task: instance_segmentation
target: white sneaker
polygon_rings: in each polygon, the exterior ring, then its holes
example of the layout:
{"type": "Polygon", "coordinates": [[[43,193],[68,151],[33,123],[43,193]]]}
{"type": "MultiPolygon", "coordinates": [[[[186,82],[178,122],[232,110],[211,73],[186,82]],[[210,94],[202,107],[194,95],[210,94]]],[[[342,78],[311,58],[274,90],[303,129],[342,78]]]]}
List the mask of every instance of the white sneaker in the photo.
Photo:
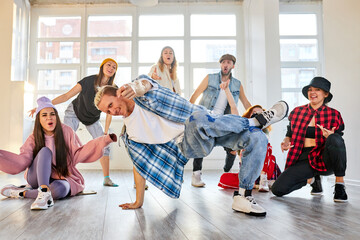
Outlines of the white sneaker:
{"type": "Polygon", "coordinates": [[[261,174],[260,177],[259,188],[259,192],[269,192],[269,188],[268,183],[267,174],[261,174]]]}
{"type": "Polygon", "coordinates": [[[204,187],[205,185],[205,184],[201,179],[201,174],[202,176],[201,170],[197,170],[199,171],[194,171],[192,177],[192,183],[191,181],[192,186],[197,187],[204,187]]]}
{"type": "MultiPolygon", "coordinates": [[[[251,195],[246,197],[237,191],[234,192],[233,200],[232,209],[236,211],[242,212],[250,215],[257,216],[265,216],[266,212],[264,208],[263,208],[255,202],[255,200],[251,195]]],[[[241,191],[245,192],[245,189],[239,189],[239,191],[241,191]]]]}
{"type": "Polygon", "coordinates": [[[45,210],[49,208],[47,207],[51,207],[55,204],[54,203],[50,190],[49,190],[46,192],[42,192],[39,186],[38,191],[38,195],[36,199],[32,204],[31,206],[31,210],[45,210]]]}
{"type": "Polygon", "coordinates": [[[289,108],[287,103],[284,101],[280,101],[275,104],[268,110],[260,113],[255,116],[256,120],[260,123],[262,129],[263,129],[271,125],[272,124],[277,122],[280,121],[287,116],[289,108]]]}
{"type": "Polygon", "coordinates": [[[1,194],[6,197],[11,198],[23,198],[23,196],[20,196],[20,193],[26,191],[24,190],[28,190],[27,189],[23,187],[18,187],[14,185],[10,184],[5,186],[1,189],[1,194]]]}

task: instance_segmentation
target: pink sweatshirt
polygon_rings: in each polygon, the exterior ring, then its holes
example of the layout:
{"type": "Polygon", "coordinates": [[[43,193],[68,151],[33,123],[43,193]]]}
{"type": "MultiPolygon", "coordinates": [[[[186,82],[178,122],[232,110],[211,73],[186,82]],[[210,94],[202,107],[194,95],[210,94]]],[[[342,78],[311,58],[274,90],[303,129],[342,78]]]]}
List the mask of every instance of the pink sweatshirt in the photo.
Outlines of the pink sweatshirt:
{"type": "MultiPolygon", "coordinates": [[[[69,149],[71,159],[68,159],[68,168],[70,175],[65,178],[69,183],[71,188],[71,196],[75,195],[84,189],[84,180],[80,172],[74,167],[79,163],[88,163],[96,161],[102,157],[104,147],[113,142],[109,135],[99,137],[90,141],[86,144],[82,145],[79,138],[73,130],[68,126],[62,123],[63,132],[65,141],[69,149]]],[[[13,175],[28,169],[33,160],[33,150],[35,146],[34,136],[31,134],[20,149],[20,154],[15,154],[4,150],[0,150],[0,170],[13,175]]],[[[52,164],[56,166],[55,138],[52,136],[45,135],[45,144],[52,152],[52,164]]],[[[52,169],[52,178],[58,179],[57,175],[52,169]]]]}

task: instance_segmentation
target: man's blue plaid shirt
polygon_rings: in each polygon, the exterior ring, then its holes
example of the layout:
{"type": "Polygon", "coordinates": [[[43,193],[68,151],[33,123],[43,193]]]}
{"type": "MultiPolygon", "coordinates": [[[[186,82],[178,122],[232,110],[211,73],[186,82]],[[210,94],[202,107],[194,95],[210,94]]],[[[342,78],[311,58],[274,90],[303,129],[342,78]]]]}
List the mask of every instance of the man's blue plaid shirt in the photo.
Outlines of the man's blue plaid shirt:
{"type": "MultiPolygon", "coordinates": [[[[183,179],[184,165],[189,161],[183,155],[173,140],[163,144],[148,144],[140,143],[130,140],[126,132],[121,136],[127,148],[128,153],[139,174],[169,196],[173,198],[179,198],[183,179]]],[[[204,107],[192,104],[187,100],[168,89],[160,86],[157,82],[145,75],[141,75],[135,80],[142,79],[148,79],[154,87],[142,97],[134,98],[135,104],[164,118],[179,123],[184,123],[191,114],[195,111],[202,110],[207,110],[204,107]]]]}

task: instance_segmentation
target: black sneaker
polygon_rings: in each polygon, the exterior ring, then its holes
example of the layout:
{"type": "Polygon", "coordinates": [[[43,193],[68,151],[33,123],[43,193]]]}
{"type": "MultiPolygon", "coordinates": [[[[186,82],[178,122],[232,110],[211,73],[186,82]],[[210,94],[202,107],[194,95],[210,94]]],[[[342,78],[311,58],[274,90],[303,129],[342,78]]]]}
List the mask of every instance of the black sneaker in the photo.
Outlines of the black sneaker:
{"type": "Polygon", "coordinates": [[[312,189],[311,191],[311,195],[321,195],[323,191],[322,188],[321,180],[320,176],[314,176],[315,180],[311,185],[312,189]]]}
{"type": "Polygon", "coordinates": [[[289,108],[287,103],[284,101],[279,101],[270,108],[269,110],[262,112],[255,116],[256,120],[260,123],[260,128],[265,128],[276,122],[280,121],[287,116],[289,108]]]}
{"type": "Polygon", "coordinates": [[[334,195],[334,202],[347,202],[348,200],[348,199],[345,189],[345,185],[343,184],[335,184],[334,195]]]}

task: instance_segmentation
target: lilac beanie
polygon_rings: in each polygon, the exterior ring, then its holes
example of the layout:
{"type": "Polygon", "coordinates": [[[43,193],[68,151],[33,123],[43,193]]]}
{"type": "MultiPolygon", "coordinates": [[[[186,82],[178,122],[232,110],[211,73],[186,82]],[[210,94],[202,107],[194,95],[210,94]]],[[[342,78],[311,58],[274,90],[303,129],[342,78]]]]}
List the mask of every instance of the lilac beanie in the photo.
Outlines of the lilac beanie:
{"type": "Polygon", "coordinates": [[[37,115],[42,109],[50,107],[56,109],[54,105],[52,103],[50,99],[44,96],[37,99],[37,101],[38,107],[37,107],[35,115],[37,115]]]}

